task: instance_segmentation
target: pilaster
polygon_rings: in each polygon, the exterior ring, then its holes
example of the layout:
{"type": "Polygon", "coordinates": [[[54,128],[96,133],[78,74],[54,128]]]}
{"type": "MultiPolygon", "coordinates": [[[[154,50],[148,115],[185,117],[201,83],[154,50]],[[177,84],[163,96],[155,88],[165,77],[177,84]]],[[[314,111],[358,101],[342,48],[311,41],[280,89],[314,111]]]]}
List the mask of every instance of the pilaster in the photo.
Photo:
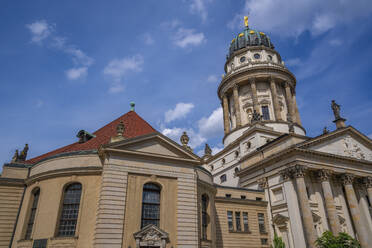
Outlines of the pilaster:
{"type": "Polygon", "coordinates": [[[270,77],[270,86],[272,98],[274,110],[274,113],[276,121],[282,120],[281,116],[279,103],[277,94],[277,90],[275,80],[273,77],[270,77]]]}
{"type": "Polygon", "coordinates": [[[228,100],[226,94],[224,94],[223,97],[223,112],[224,126],[224,130],[225,134],[229,133],[230,132],[229,115],[228,104],[228,100]]]}
{"type": "Polygon", "coordinates": [[[258,99],[257,92],[256,83],[254,78],[251,78],[250,81],[251,90],[252,94],[253,106],[257,113],[261,113],[259,104],[258,99]]]}
{"type": "Polygon", "coordinates": [[[234,105],[235,109],[236,122],[236,126],[237,128],[241,126],[241,117],[240,106],[239,99],[238,86],[236,83],[233,88],[234,105]]]}
{"type": "Polygon", "coordinates": [[[289,115],[290,113],[291,118],[295,123],[296,121],[296,120],[294,112],[293,99],[289,83],[287,81],[284,85],[285,91],[285,95],[288,111],[289,115]]]}

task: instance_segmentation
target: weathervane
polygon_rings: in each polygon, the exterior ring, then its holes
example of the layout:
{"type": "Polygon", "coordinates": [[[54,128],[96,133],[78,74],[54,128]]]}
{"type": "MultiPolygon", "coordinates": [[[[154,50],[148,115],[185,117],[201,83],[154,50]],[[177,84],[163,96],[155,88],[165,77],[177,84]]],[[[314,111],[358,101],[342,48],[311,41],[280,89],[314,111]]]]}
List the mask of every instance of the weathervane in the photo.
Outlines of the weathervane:
{"type": "Polygon", "coordinates": [[[244,23],[247,28],[248,26],[248,16],[244,16],[244,23]]]}

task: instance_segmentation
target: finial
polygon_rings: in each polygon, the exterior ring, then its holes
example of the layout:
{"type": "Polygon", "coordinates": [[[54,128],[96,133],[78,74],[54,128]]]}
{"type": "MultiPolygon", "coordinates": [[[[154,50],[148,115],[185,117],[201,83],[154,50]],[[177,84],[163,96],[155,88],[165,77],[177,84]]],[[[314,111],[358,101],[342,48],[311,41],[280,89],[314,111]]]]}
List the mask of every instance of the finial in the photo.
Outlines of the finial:
{"type": "Polygon", "coordinates": [[[245,27],[249,28],[248,27],[248,16],[244,16],[244,21],[245,27]]]}
{"type": "Polygon", "coordinates": [[[336,124],[337,129],[342,128],[346,126],[345,123],[346,119],[342,118],[340,115],[340,108],[341,106],[334,101],[336,100],[332,100],[331,105],[331,107],[333,111],[335,119],[333,122],[336,124]]]}
{"type": "Polygon", "coordinates": [[[133,102],[130,102],[131,110],[129,111],[135,111],[135,102],[131,101],[133,102]]]}

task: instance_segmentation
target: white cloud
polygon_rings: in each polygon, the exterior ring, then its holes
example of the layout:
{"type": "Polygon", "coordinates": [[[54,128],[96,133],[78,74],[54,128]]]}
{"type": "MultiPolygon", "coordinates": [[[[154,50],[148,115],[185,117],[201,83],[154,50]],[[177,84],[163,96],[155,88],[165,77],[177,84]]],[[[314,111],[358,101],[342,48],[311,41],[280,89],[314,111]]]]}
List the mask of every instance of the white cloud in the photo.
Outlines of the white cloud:
{"type": "Polygon", "coordinates": [[[66,75],[69,80],[77,80],[77,79],[86,77],[87,73],[87,67],[82,67],[78,68],[72,68],[66,71],[66,75]]]}
{"type": "Polygon", "coordinates": [[[249,14],[250,27],[259,29],[268,32],[282,36],[298,36],[305,31],[309,31],[314,35],[319,35],[333,28],[337,25],[341,25],[353,21],[354,19],[370,15],[372,12],[372,2],[369,0],[347,1],[343,0],[330,0],[326,1],[320,0],[305,1],[287,0],[262,0],[258,1],[252,0],[246,0],[242,11],[235,16],[232,21],[228,23],[229,28],[243,28],[243,16],[249,14]]]}
{"type": "Polygon", "coordinates": [[[50,25],[44,20],[39,20],[25,26],[28,28],[32,35],[32,39],[31,37],[32,42],[39,43],[39,44],[51,34],[54,29],[52,25],[50,25]]]}
{"type": "Polygon", "coordinates": [[[191,128],[187,129],[185,129],[176,127],[174,128],[166,128],[162,130],[162,134],[163,134],[175,141],[179,143],[181,135],[182,135],[185,130],[187,134],[189,136],[190,140],[188,145],[193,149],[194,149],[205,143],[207,139],[192,129],[191,128]]]}
{"type": "Polygon", "coordinates": [[[146,45],[150,45],[154,44],[155,41],[154,40],[152,36],[150,35],[152,34],[146,33],[142,35],[141,38],[146,45]]]}
{"type": "Polygon", "coordinates": [[[201,118],[198,122],[199,131],[204,137],[209,138],[213,137],[222,133],[223,133],[223,112],[222,107],[218,107],[220,108],[215,109],[210,116],[201,118]]]}
{"type": "Polygon", "coordinates": [[[188,47],[189,46],[196,46],[200,45],[205,42],[206,42],[206,39],[203,33],[198,33],[193,29],[178,28],[178,29],[174,36],[173,37],[174,44],[179,47],[184,48],[188,47]]]}
{"type": "Polygon", "coordinates": [[[218,144],[215,146],[211,147],[212,153],[212,155],[214,155],[223,150],[223,145],[222,144],[218,144]]]}
{"type": "Polygon", "coordinates": [[[341,40],[337,39],[333,39],[329,41],[329,45],[330,44],[334,46],[339,46],[343,44],[343,42],[341,40]]]}
{"type": "Polygon", "coordinates": [[[289,59],[285,61],[285,65],[290,66],[294,66],[292,67],[297,66],[298,66],[302,64],[302,62],[300,58],[291,58],[293,59],[289,59]]]}
{"type": "Polygon", "coordinates": [[[124,91],[124,86],[120,83],[115,83],[113,84],[109,87],[109,88],[108,92],[112,94],[119,93],[124,91]]]}
{"type": "Polygon", "coordinates": [[[204,23],[206,21],[208,16],[208,12],[206,7],[207,3],[209,3],[212,1],[210,0],[192,0],[191,2],[190,9],[191,13],[195,13],[198,14],[201,18],[204,23]]]}
{"type": "Polygon", "coordinates": [[[168,123],[175,120],[185,118],[188,113],[194,108],[194,104],[190,103],[184,103],[180,102],[182,103],[177,103],[175,108],[173,109],[168,110],[165,114],[165,122],[168,123]]]}
{"type": "Polygon", "coordinates": [[[106,75],[110,76],[116,81],[120,81],[127,73],[131,71],[136,72],[142,71],[142,67],[144,63],[144,58],[140,55],[135,55],[131,57],[127,57],[120,59],[112,59],[104,69],[103,73],[106,75]]]}
{"type": "Polygon", "coordinates": [[[219,80],[218,76],[214,75],[209,75],[207,79],[207,82],[213,83],[217,83],[219,80]]]}
{"type": "Polygon", "coordinates": [[[67,53],[71,55],[73,60],[75,64],[80,64],[85,66],[89,66],[93,64],[94,61],[95,60],[88,56],[82,51],[81,50],[71,46],[72,47],[67,47],[63,50],[67,53]]]}
{"type": "Polygon", "coordinates": [[[173,20],[161,23],[160,26],[162,28],[166,30],[170,29],[174,29],[180,26],[181,24],[181,22],[177,19],[173,19],[173,20]]]}

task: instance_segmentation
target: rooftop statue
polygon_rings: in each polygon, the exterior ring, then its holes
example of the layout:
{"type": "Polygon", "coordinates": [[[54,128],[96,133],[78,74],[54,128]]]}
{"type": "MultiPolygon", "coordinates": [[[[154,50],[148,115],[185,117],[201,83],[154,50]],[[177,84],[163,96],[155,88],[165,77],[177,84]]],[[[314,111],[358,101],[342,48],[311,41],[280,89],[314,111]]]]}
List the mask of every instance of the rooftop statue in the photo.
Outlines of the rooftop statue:
{"type": "Polygon", "coordinates": [[[207,155],[212,155],[212,151],[209,145],[206,143],[205,145],[204,154],[207,155]]]}
{"type": "Polygon", "coordinates": [[[335,102],[335,100],[332,100],[331,107],[333,111],[335,118],[335,120],[341,119],[340,112],[340,105],[335,102]]]}
{"type": "Polygon", "coordinates": [[[15,152],[15,153],[12,158],[11,162],[22,162],[26,160],[27,154],[29,149],[28,144],[25,144],[25,146],[23,150],[19,153],[18,148],[15,152]]]}

